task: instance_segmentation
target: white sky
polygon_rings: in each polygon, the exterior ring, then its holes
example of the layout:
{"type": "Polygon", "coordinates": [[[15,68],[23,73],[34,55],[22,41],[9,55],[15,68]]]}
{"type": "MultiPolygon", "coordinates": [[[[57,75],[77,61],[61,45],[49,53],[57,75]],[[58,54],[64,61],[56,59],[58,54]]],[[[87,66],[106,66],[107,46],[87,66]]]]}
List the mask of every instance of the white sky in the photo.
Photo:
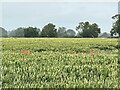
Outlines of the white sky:
{"type": "Polygon", "coordinates": [[[118,2],[120,0],[0,0],[0,2],[118,2]]]}
{"type": "Polygon", "coordinates": [[[117,13],[118,9],[118,1],[116,0],[83,0],[60,0],[44,0],[44,3],[43,0],[26,0],[24,3],[24,0],[1,0],[0,7],[0,13],[1,11],[0,18],[0,26],[4,27],[5,29],[9,31],[17,28],[22,26],[23,27],[34,26],[40,28],[41,30],[44,26],[45,25],[50,22],[54,24],[59,27],[59,26],[63,26],[67,28],[68,29],[74,29],[75,31],[75,28],[78,24],[80,22],[88,21],[92,23],[97,23],[100,27],[102,32],[109,32],[111,28],[113,20],[111,18],[113,15],[117,13]]]}

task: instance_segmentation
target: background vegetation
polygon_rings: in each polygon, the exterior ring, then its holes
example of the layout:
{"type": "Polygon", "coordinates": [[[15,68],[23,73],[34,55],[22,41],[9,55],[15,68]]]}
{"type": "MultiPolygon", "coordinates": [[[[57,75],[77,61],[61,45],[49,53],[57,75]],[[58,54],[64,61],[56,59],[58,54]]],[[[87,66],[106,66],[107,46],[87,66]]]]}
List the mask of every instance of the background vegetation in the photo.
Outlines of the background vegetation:
{"type": "MultiPolygon", "coordinates": [[[[99,36],[101,32],[101,28],[99,28],[99,26],[95,23],[91,24],[88,21],[84,22],[80,22],[79,25],[76,26],[76,30],[68,29],[65,28],[67,27],[58,27],[58,30],[55,25],[51,23],[49,23],[42,28],[42,30],[38,29],[40,28],[34,27],[26,27],[28,28],[20,27],[18,28],[9,32],[6,31],[8,30],[3,29],[5,28],[0,27],[1,34],[0,36],[3,37],[8,37],[6,36],[11,37],[80,37],[87,38],[85,37],[90,38],[95,38],[99,36]]],[[[116,35],[118,35],[119,38],[120,36],[120,14],[118,14],[112,17],[115,21],[114,22],[111,31],[110,29],[111,36],[108,34],[106,32],[101,35],[101,36],[105,35],[107,37],[112,37],[116,35]]]]}

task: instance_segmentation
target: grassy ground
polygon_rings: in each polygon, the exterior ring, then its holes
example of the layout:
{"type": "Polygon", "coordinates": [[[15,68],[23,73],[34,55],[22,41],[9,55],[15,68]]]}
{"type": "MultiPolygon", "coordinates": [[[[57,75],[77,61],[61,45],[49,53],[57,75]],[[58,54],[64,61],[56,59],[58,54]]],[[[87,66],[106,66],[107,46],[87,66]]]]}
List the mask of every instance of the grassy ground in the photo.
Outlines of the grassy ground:
{"type": "Polygon", "coordinates": [[[2,51],[3,55],[2,60],[2,87],[5,88],[30,88],[28,87],[35,88],[75,88],[73,87],[80,88],[118,88],[118,49],[117,51],[118,47],[117,39],[112,39],[98,38],[94,39],[90,38],[84,39],[86,38],[48,38],[3,38],[2,41],[2,51]]]}

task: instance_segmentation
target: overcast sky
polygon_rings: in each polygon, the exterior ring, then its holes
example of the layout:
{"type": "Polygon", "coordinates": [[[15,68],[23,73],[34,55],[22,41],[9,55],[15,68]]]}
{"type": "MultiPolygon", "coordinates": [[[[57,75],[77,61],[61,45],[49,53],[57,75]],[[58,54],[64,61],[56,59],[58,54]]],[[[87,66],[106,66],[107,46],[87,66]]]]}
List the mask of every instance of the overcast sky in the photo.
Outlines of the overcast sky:
{"type": "Polygon", "coordinates": [[[0,12],[2,12],[2,14],[0,14],[0,21],[2,18],[2,23],[1,21],[0,26],[4,27],[6,30],[10,31],[15,29],[19,27],[25,27],[32,26],[37,27],[41,29],[47,24],[49,23],[53,23],[54,24],[58,27],[64,26],[65,27],[68,29],[74,29],[75,31],[75,27],[79,24],[77,23],[82,22],[88,21],[91,23],[97,23],[101,29],[102,32],[109,32],[111,28],[113,20],[110,18],[117,13],[118,13],[118,3],[116,2],[2,2],[1,4],[0,2],[0,6],[2,9],[0,8],[0,12]]]}

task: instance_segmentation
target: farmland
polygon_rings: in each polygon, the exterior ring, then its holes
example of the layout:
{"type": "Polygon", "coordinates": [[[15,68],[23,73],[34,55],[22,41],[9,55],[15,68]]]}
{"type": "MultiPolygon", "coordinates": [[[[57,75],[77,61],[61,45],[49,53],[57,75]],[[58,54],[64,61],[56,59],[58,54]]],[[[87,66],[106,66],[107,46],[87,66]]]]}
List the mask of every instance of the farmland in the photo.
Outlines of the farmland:
{"type": "Polygon", "coordinates": [[[90,38],[41,38],[3,38],[2,41],[2,87],[5,88],[118,88],[118,44],[117,39],[112,39],[98,38],[94,39],[90,38]]]}

